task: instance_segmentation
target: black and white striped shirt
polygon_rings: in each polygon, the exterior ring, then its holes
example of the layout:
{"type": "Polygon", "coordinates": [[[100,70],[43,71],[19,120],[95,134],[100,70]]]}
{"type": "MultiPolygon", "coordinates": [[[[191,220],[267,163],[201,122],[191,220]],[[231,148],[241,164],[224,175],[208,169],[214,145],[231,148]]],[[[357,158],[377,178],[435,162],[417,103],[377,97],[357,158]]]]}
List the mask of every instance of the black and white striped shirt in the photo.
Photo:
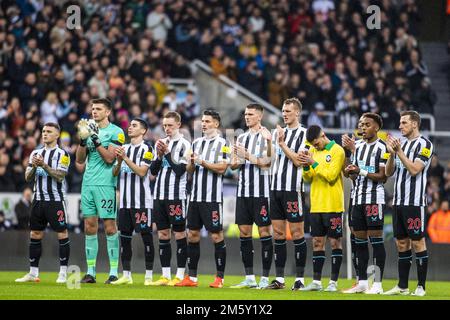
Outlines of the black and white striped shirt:
{"type": "MultiPolygon", "coordinates": [[[[350,202],[352,206],[354,203],[353,198],[354,200],[355,193],[356,181],[352,180],[350,180],[352,184],[351,188],[350,197],[350,202]]],[[[359,139],[355,141],[355,152],[359,144],[364,143],[364,141],[363,139],[359,139]]],[[[356,153],[352,153],[350,157],[350,163],[353,163],[355,158],[355,154],[356,153]]]]}
{"type": "MultiPolygon", "coordinates": [[[[272,165],[271,172],[272,172],[271,191],[295,191],[299,192],[302,191],[302,167],[295,167],[293,163],[284,153],[278,143],[277,132],[276,129],[273,134],[273,143],[275,151],[275,160],[272,165]]],[[[306,137],[306,129],[300,126],[294,129],[284,128],[285,136],[284,140],[288,148],[297,153],[301,150],[305,149],[306,137]]]]}
{"type": "Polygon", "coordinates": [[[417,159],[425,164],[425,168],[414,177],[410,174],[399,158],[395,157],[396,168],[395,173],[395,180],[393,201],[393,205],[400,206],[427,206],[426,193],[427,174],[431,163],[431,160],[434,150],[433,144],[429,140],[422,136],[420,136],[413,140],[406,140],[402,142],[402,148],[407,158],[414,162],[417,159]]]}
{"type": "MultiPolygon", "coordinates": [[[[37,167],[35,176],[34,193],[34,199],[38,201],[64,201],[66,196],[66,182],[65,178],[62,182],[58,182],[53,178],[41,167],[37,167]]],[[[56,146],[50,150],[44,147],[33,151],[30,155],[28,167],[32,168],[32,159],[34,155],[39,154],[43,157],[45,163],[49,165],[53,169],[59,170],[67,172],[70,165],[70,158],[69,154],[58,146],[56,146]]]]}
{"type": "MultiPolygon", "coordinates": [[[[145,177],[140,177],[127,165],[125,161],[122,161],[119,175],[120,209],[148,209],[153,207],[153,201],[150,186],[150,169],[147,173],[145,177]]],[[[137,145],[129,144],[125,144],[124,146],[126,156],[139,166],[145,165],[149,167],[155,156],[154,149],[148,142],[143,141],[137,145]]]]}
{"type": "MultiPolygon", "coordinates": [[[[166,157],[163,157],[161,167],[158,173],[155,185],[155,192],[154,190],[155,199],[164,200],[182,200],[186,199],[186,191],[187,175],[186,171],[181,177],[176,175],[166,157]]],[[[190,148],[190,142],[181,135],[179,137],[173,140],[167,140],[164,142],[168,143],[168,148],[170,151],[171,160],[176,164],[187,164],[187,154],[190,148]]]]}
{"type": "MultiPolygon", "coordinates": [[[[356,144],[355,154],[352,160],[352,164],[356,165],[361,169],[365,170],[369,173],[376,173],[380,171],[380,167],[385,167],[389,154],[387,153],[386,144],[380,138],[370,144],[364,141],[356,144]]],[[[374,181],[364,176],[359,175],[355,181],[353,199],[352,205],[374,204],[385,204],[385,191],[383,183],[374,181]]]]}
{"type": "MultiPolygon", "coordinates": [[[[201,166],[196,164],[193,176],[193,182],[190,201],[199,202],[222,202],[222,194],[223,176],[213,172],[201,166]]],[[[220,163],[224,162],[229,163],[230,159],[231,149],[228,142],[223,138],[218,135],[211,139],[204,137],[196,139],[192,145],[193,152],[201,157],[205,161],[211,163],[220,163]]]]}
{"type": "MultiPolygon", "coordinates": [[[[267,169],[262,169],[246,159],[240,168],[237,195],[240,197],[269,197],[270,179],[270,171],[267,169]]],[[[267,156],[267,142],[264,138],[261,133],[252,133],[250,130],[245,133],[238,136],[237,141],[247,149],[250,154],[258,158],[262,158],[267,156]]]]}

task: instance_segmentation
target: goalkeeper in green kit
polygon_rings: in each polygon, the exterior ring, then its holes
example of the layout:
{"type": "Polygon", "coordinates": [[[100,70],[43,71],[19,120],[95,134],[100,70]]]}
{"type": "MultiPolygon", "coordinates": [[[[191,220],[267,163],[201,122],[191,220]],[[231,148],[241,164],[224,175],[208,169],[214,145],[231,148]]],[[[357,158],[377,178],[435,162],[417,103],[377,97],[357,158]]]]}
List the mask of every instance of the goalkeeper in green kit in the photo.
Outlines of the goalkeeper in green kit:
{"type": "Polygon", "coordinates": [[[85,248],[88,270],[80,283],[96,283],[96,261],[98,250],[98,241],[97,237],[98,225],[98,218],[103,218],[107,241],[107,249],[110,265],[109,277],[104,283],[109,284],[118,279],[119,243],[116,222],[116,193],[117,177],[113,176],[112,170],[116,160],[114,149],[120,146],[125,142],[124,130],[109,122],[108,118],[112,110],[112,102],[107,99],[92,99],[91,103],[93,120],[81,119],[78,125],[78,134],[81,140],[76,152],[76,161],[79,166],[83,166],[87,158],[87,163],[82,182],[81,199],[81,209],[84,220],[85,234],[85,248]]]}

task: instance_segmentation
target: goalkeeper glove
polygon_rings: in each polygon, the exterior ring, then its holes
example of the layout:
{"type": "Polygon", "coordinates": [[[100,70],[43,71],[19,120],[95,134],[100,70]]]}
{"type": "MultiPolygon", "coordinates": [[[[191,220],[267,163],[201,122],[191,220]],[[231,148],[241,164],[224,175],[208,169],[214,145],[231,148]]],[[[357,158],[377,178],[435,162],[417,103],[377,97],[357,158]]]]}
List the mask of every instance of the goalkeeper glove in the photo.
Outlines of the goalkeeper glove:
{"type": "Polygon", "coordinates": [[[98,126],[96,122],[92,120],[90,120],[88,124],[88,128],[90,132],[91,139],[96,149],[97,148],[100,146],[101,146],[101,142],[98,136],[99,130],[98,126]]]}

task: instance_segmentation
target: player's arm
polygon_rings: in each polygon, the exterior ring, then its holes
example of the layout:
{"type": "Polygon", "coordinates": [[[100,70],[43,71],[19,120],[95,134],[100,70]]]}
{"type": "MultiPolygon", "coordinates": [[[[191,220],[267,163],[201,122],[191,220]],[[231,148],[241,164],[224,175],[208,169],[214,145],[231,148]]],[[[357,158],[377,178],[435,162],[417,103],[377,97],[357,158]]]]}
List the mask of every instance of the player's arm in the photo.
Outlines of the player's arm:
{"type": "Polygon", "coordinates": [[[215,173],[222,175],[226,172],[228,165],[226,162],[216,163],[211,163],[204,160],[201,160],[200,165],[209,170],[214,172],[215,173]]]}
{"type": "Polygon", "coordinates": [[[29,158],[29,162],[25,172],[25,181],[28,182],[32,181],[35,177],[37,167],[34,163],[34,152],[32,152],[29,158]]]}
{"type": "Polygon", "coordinates": [[[217,174],[223,175],[226,171],[228,167],[230,160],[229,158],[231,153],[231,150],[227,143],[222,146],[220,151],[221,157],[218,161],[217,163],[213,163],[203,160],[204,159],[197,160],[198,163],[205,168],[217,174]]]}
{"type": "Polygon", "coordinates": [[[386,141],[386,147],[387,151],[389,154],[389,156],[386,163],[385,169],[385,173],[387,177],[389,177],[393,175],[395,171],[396,167],[395,156],[396,158],[396,150],[394,150],[393,145],[393,140],[389,135],[386,141]]]}
{"type": "Polygon", "coordinates": [[[186,164],[184,163],[175,163],[173,160],[170,152],[169,152],[164,156],[170,165],[176,176],[179,177],[183,175],[186,171],[186,164]]]}
{"type": "Polygon", "coordinates": [[[123,160],[118,158],[117,159],[116,165],[113,168],[112,175],[113,173],[113,176],[117,177],[119,175],[121,167],[123,160]]]}
{"type": "Polygon", "coordinates": [[[44,163],[42,166],[43,169],[53,178],[58,182],[62,182],[67,174],[67,171],[55,169],[51,168],[48,164],[44,163]]]}
{"type": "Polygon", "coordinates": [[[61,158],[58,163],[56,168],[53,168],[43,161],[43,159],[38,160],[38,165],[42,167],[48,174],[58,182],[62,183],[64,179],[67,174],[70,163],[70,158],[68,154],[67,153],[63,155],[62,154],[61,158]]]}
{"type": "Polygon", "coordinates": [[[397,157],[398,156],[400,160],[411,175],[412,176],[414,177],[424,169],[425,165],[424,161],[421,159],[416,159],[412,161],[406,156],[401,148],[400,148],[397,153],[397,157]]]}
{"type": "Polygon", "coordinates": [[[87,157],[86,146],[86,144],[82,145],[82,141],[78,146],[76,152],[76,163],[80,165],[84,165],[87,157]]]}
{"type": "Polygon", "coordinates": [[[293,163],[295,167],[301,167],[302,165],[297,156],[297,153],[293,151],[288,147],[284,141],[280,141],[279,144],[280,147],[283,151],[287,158],[291,160],[293,163]]]}
{"type": "Polygon", "coordinates": [[[149,169],[149,166],[145,165],[138,165],[125,155],[123,159],[123,160],[134,173],[141,177],[145,177],[149,169]]]}

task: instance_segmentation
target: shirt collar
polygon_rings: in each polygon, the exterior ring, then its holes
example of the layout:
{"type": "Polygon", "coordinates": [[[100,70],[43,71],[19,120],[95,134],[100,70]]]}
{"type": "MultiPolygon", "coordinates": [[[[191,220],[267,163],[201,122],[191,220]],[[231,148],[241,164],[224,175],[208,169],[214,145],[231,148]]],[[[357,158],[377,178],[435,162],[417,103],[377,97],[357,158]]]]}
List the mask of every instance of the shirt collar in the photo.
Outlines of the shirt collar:
{"type": "Polygon", "coordinates": [[[330,151],[330,150],[336,142],[333,140],[329,142],[325,147],[326,150],[329,151],[330,151]]]}

